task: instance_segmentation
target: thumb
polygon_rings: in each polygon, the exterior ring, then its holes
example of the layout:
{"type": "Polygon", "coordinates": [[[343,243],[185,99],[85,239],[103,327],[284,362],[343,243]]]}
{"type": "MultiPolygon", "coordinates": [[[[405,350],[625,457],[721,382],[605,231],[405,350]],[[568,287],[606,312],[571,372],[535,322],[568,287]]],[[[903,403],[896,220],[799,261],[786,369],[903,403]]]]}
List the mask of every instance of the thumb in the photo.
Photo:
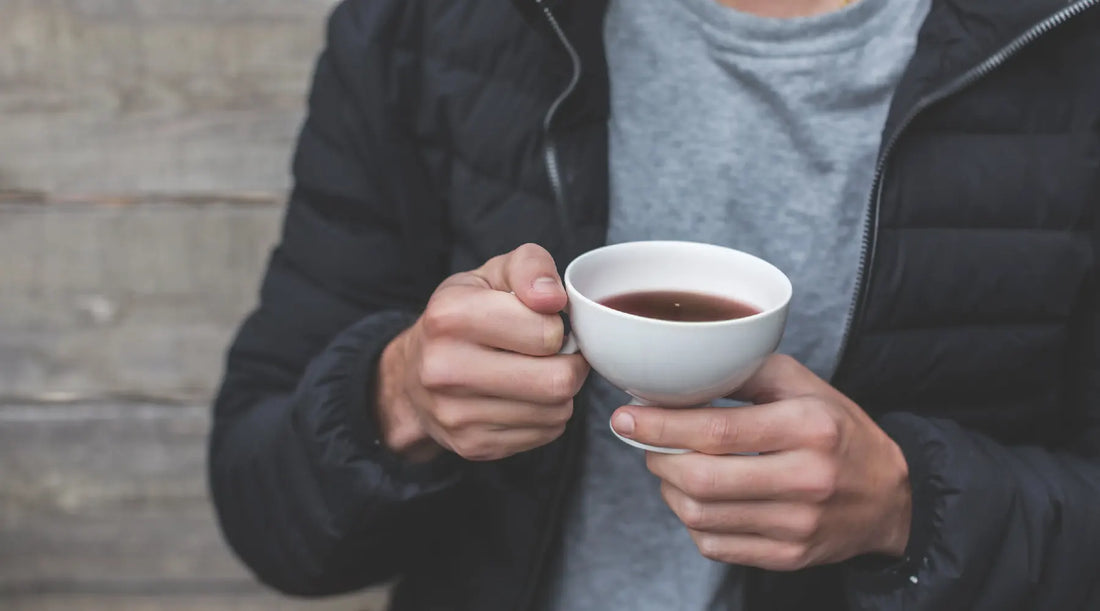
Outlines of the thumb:
{"type": "Polygon", "coordinates": [[[505,289],[514,292],[522,303],[532,310],[544,314],[553,314],[563,310],[567,302],[567,297],[553,258],[550,253],[540,246],[533,244],[525,244],[504,257],[502,272],[502,278],[505,289]]]}

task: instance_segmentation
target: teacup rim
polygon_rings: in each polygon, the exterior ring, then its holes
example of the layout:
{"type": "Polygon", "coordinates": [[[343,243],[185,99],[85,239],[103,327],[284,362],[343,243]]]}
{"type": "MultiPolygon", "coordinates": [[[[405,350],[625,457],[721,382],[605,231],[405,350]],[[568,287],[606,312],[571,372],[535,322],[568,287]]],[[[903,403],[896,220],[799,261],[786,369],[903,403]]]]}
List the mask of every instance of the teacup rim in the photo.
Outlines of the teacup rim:
{"type": "Polygon", "coordinates": [[[588,251],[573,259],[565,270],[563,281],[568,293],[574,294],[587,304],[595,307],[600,311],[628,319],[642,321],[666,326],[699,329],[743,325],[772,316],[788,307],[793,296],[793,285],[787,275],[775,265],[762,258],[747,252],[729,247],[710,243],[679,240],[639,240],[606,245],[588,251]],[[785,291],[784,298],[780,304],[749,316],[739,318],[716,321],[672,321],[653,318],[623,312],[607,306],[586,296],[575,287],[571,280],[571,272],[578,263],[585,259],[607,250],[643,245],[677,245],[731,251],[752,258],[773,270],[782,278],[785,291]]]}

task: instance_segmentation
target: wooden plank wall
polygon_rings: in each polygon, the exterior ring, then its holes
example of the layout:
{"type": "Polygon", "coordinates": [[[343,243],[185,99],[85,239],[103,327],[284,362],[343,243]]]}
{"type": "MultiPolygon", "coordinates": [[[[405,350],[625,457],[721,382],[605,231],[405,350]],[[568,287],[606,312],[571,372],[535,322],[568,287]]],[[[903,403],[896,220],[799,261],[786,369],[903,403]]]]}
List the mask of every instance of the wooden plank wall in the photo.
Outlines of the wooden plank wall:
{"type": "Polygon", "coordinates": [[[260,588],[221,542],[206,496],[203,459],[209,402],[233,328],[253,303],[262,266],[278,231],[294,135],[300,122],[313,59],[322,45],[323,19],[336,0],[0,0],[0,609],[159,610],[280,609],[376,611],[384,607],[384,591],[317,602],[291,601],[260,588]]]}

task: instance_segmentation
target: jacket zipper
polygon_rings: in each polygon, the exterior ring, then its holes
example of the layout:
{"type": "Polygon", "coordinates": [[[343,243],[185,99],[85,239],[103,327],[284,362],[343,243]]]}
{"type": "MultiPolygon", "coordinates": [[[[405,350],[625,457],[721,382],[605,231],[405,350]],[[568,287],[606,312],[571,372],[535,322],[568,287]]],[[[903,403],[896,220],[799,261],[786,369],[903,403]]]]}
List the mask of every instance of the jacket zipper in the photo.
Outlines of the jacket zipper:
{"type": "Polygon", "coordinates": [[[1040,38],[1088,9],[1100,4],[1100,0],[1080,0],[1035,25],[982,62],[945,85],[919,99],[906,114],[881,149],[875,171],[862,239],[862,247],[856,279],[856,291],[851,301],[841,342],[836,361],[838,368],[850,344],[851,332],[859,317],[865,313],[870,272],[875,260],[879,225],[878,214],[882,199],[885,171],[889,157],[903,133],[916,118],[929,107],[961,91],[988,75],[1022,50],[1040,38]]]}
{"type": "Polygon", "coordinates": [[[562,105],[573,94],[580,80],[582,69],[581,59],[545,0],[535,0],[537,4],[571,61],[572,71],[570,80],[566,87],[553,102],[543,120],[542,131],[544,143],[544,161],[552,188],[554,192],[557,215],[568,252],[572,255],[580,254],[573,251],[573,228],[560,169],[557,147],[552,131],[554,121],[562,105]]]}
{"type": "MultiPolygon", "coordinates": [[[[579,55],[545,0],[535,0],[546,20],[570,58],[572,69],[572,75],[566,87],[552,103],[543,120],[544,160],[551,185],[554,192],[556,209],[566,251],[571,256],[576,256],[572,221],[561,176],[557,148],[552,131],[554,121],[562,105],[573,94],[580,80],[582,68],[581,60],[579,55]]],[[[541,579],[564,509],[564,505],[570,485],[571,475],[575,468],[580,451],[578,437],[583,417],[583,410],[575,410],[575,416],[570,424],[569,438],[565,442],[565,463],[554,489],[551,501],[548,527],[542,533],[518,608],[522,610],[534,610],[541,579]]]]}

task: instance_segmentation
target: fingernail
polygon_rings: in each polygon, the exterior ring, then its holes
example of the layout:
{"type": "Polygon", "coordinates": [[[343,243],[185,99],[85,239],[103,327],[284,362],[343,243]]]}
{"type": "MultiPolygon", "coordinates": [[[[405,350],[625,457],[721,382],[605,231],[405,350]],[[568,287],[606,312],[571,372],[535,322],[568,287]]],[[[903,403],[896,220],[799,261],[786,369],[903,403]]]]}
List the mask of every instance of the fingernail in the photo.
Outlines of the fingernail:
{"type": "Polygon", "coordinates": [[[557,280],[548,276],[544,276],[535,280],[532,286],[532,288],[535,293],[546,294],[554,294],[560,291],[560,286],[557,280]]]}
{"type": "Polygon", "coordinates": [[[625,436],[629,436],[633,435],[635,428],[635,419],[629,412],[621,411],[614,415],[612,424],[617,432],[625,436]]]}

